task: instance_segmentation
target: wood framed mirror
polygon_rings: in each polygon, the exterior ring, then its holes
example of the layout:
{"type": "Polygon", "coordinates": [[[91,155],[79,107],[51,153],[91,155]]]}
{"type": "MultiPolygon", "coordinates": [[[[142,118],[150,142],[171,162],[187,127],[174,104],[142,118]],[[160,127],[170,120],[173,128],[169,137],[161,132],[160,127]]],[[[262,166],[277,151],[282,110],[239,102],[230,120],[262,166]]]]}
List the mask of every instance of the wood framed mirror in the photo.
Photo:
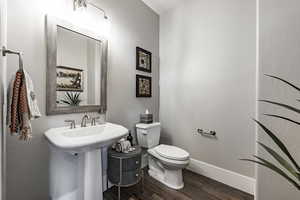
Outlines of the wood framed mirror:
{"type": "Polygon", "coordinates": [[[47,41],[47,86],[46,91],[47,95],[46,106],[46,114],[51,115],[77,113],[94,112],[105,113],[107,108],[107,61],[108,41],[103,37],[86,29],[78,27],[70,23],[52,16],[47,16],[46,19],[47,41]]]}

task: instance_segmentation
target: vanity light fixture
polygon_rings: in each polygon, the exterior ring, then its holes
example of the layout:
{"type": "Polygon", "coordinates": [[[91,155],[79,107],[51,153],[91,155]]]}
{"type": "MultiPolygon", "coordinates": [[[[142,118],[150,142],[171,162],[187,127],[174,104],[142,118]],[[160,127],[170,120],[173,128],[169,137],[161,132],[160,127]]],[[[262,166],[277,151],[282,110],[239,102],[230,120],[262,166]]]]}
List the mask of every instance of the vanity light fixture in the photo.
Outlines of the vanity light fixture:
{"type": "Polygon", "coordinates": [[[82,7],[85,8],[87,8],[88,4],[89,5],[101,11],[101,13],[102,11],[104,15],[104,19],[106,19],[107,21],[108,17],[106,14],[105,10],[101,8],[95,4],[91,2],[90,2],[87,0],[73,0],[74,9],[76,12],[76,9],[78,9],[82,7]]]}

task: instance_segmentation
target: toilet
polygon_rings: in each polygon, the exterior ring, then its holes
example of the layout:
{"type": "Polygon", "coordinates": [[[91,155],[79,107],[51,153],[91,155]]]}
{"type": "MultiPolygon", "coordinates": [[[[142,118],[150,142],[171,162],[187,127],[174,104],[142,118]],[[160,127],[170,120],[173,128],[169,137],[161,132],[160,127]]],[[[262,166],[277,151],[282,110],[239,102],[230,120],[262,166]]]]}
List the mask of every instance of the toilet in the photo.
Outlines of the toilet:
{"type": "Polygon", "coordinates": [[[184,185],[182,174],[182,170],[189,164],[189,153],[181,148],[174,146],[162,144],[159,144],[160,134],[160,122],[149,124],[143,124],[141,123],[136,125],[137,133],[137,139],[140,146],[144,148],[147,148],[148,156],[149,175],[167,186],[173,189],[183,189],[184,185]]]}

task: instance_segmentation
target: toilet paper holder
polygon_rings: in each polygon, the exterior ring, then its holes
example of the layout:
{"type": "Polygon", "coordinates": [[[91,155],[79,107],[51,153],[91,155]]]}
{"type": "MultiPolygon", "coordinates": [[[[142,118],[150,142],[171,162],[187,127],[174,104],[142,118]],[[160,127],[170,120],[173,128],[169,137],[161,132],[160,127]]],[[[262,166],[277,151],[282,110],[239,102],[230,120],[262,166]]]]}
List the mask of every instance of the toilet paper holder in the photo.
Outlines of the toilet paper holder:
{"type": "Polygon", "coordinates": [[[204,136],[215,137],[216,137],[217,134],[216,131],[209,131],[207,132],[202,129],[197,129],[197,132],[202,135],[204,136]]]}

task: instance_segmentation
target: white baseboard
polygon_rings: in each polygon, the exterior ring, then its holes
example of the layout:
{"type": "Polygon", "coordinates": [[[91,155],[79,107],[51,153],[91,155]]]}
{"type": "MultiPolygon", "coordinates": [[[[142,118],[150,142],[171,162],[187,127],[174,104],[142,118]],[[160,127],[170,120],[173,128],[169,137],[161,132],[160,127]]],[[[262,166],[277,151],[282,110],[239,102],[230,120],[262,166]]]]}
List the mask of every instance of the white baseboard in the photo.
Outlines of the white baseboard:
{"type": "Polygon", "coordinates": [[[255,194],[256,179],[249,177],[218,167],[195,159],[190,159],[190,163],[187,169],[196,173],[207,177],[235,188],[253,195],[255,194]]]}

